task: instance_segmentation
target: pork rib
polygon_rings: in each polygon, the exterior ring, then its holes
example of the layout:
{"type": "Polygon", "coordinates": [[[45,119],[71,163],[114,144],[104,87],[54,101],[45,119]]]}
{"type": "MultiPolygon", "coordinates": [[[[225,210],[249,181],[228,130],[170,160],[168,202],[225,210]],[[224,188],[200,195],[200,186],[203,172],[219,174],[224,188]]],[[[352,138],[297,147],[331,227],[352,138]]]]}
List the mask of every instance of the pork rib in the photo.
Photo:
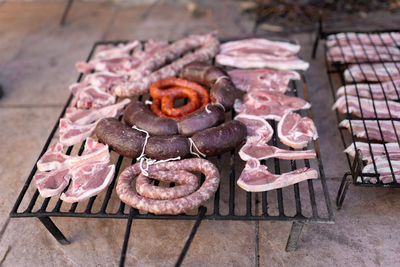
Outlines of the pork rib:
{"type": "Polygon", "coordinates": [[[400,33],[396,32],[376,33],[364,33],[346,32],[348,33],[342,32],[344,33],[340,33],[329,35],[327,39],[327,46],[330,47],[337,45],[347,46],[348,45],[364,45],[385,46],[383,45],[390,46],[400,46],[400,33]]]}
{"type": "Polygon", "coordinates": [[[283,70],[263,69],[244,69],[246,70],[239,69],[235,69],[228,72],[230,77],[232,81],[238,89],[242,90],[247,92],[251,90],[264,90],[280,92],[284,93],[289,89],[288,85],[290,80],[300,80],[300,76],[298,72],[294,71],[283,70]]]}
{"type": "Polygon", "coordinates": [[[281,149],[277,147],[271,146],[265,143],[260,142],[255,144],[246,142],[246,144],[239,150],[239,155],[243,161],[247,161],[251,159],[264,160],[264,159],[275,158],[290,160],[308,159],[315,158],[316,154],[314,150],[302,150],[298,151],[294,150],[287,150],[281,149]]]}
{"type": "Polygon", "coordinates": [[[344,63],[351,63],[371,61],[392,61],[400,59],[400,50],[396,47],[369,46],[363,45],[365,46],[355,45],[352,44],[351,46],[337,46],[329,48],[328,52],[328,60],[330,61],[344,63]]]}
{"type": "MultiPolygon", "coordinates": [[[[351,126],[354,135],[360,138],[367,138],[367,133],[368,131],[368,136],[370,140],[376,140],[386,142],[396,142],[398,141],[396,137],[398,134],[400,137],[400,122],[396,121],[393,121],[394,125],[394,129],[391,121],[379,121],[379,124],[382,131],[382,137],[378,127],[378,122],[375,120],[365,120],[365,128],[362,120],[351,120],[351,126]]],[[[350,120],[344,120],[338,126],[346,128],[350,131],[350,120]]]]}
{"type": "Polygon", "coordinates": [[[247,142],[255,143],[262,142],[267,143],[272,137],[274,132],[272,128],[267,121],[259,117],[250,115],[242,114],[238,114],[234,119],[242,122],[246,125],[247,131],[247,142]]]}
{"type": "Polygon", "coordinates": [[[347,96],[347,102],[346,100],[346,96],[342,96],[337,99],[331,110],[337,109],[341,114],[346,114],[346,111],[358,117],[370,118],[400,118],[400,103],[392,101],[388,101],[374,100],[362,98],[358,99],[357,97],[351,96],[347,96]],[[362,104],[360,109],[359,101],[362,104]],[[376,115],[374,114],[376,110],[376,115]]]}
{"type": "Polygon", "coordinates": [[[89,86],[82,88],[78,90],[75,90],[74,97],[71,102],[71,106],[83,109],[92,108],[99,108],[110,105],[114,104],[116,100],[115,96],[98,88],[99,87],[89,85],[89,86]]]}
{"type": "MultiPolygon", "coordinates": [[[[356,142],[348,146],[344,151],[344,152],[348,154],[354,159],[356,152],[356,148],[361,151],[362,160],[367,161],[367,163],[372,163],[372,156],[370,150],[372,150],[373,157],[376,161],[379,158],[386,158],[386,154],[384,144],[380,144],[374,143],[369,144],[364,142],[356,142]]],[[[398,143],[386,143],[385,146],[391,160],[400,160],[400,147],[398,143]]]]}
{"type": "Polygon", "coordinates": [[[71,146],[77,144],[81,142],[87,138],[93,135],[97,124],[100,120],[97,120],[97,121],[90,124],[81,125],[74,123],[67,119],[60,119],[59,126],[59,132],[60,142],[65,146],[71,146]]]}
{"type": "MultiPolygon", "coordinates": [[[[387,183],[389,183],[393,182],[393,177],[392,172],[390,168],[389,162],[385,159],[382,159],[375,161],[377,172],[379,175],[379,180],[386,184],[387,183]]],[[[400,182],[400,161],[391,160],[390,163],[392,167],[394,176],[397,182],[400,182]]],[[[362,172],[365,174],[376,174],[375,170],[374,165],[373,163],[370,163],[363,168],[362,172]]],[[[364,177],[364,180],[368,181],[372,183],[376,183],[377,181],[375,178],[371,177],[364,177]]]]}
{"type": "Polygon", "coordinates": [[[367,81],[374,82],[381,81],[379,82],[389,81],[393,80],[400,79],[400,63],[391,63],[385,62],[387,63],[375,63],[351,64],[344,72],[344,76],[346,81],[350,82],[354,82],[367,81]]]}
{"type": "Polygon", "coordinates": [[[281,142],[286,145],[293,148],[305,148],[312,139],[316,140],[318,138],[318,134],[314,123],[311,119],[307,117],[303,118],[298,114],[291,112],[287,112],[282,118],[279,122],[277,128],[278,132],[278,136],[281,142]]]}
{"type": "Polygon", "coordinates": [[[357,96],[377,100],[385,100],[385,95],[387,100],[398,100],[400,97],[400,79],[396,79],[398,80],[383,82],[384,83],[369,84],[365,83],[359,84],[344,85],[337,90],[336,94],[338,97],[345,95],[357,96]],[[357,93],[358,90],[358,95],[357,93]]]}
{"type": "Polygon", "coordinates": [[[246,165],[241,174],[237,182],[238,186],[239,186],[246,191],[251,192],[258,192],[267,191],[280,188],[286,187],[300,182],[305,180],[318,178],[318,173],[315,169],[311,168],[303,168],[279,175],[270,173],[267,169],[267,167],[263,165],[262,166],[258,160],[251,160],[247,161],[246,165]]]}

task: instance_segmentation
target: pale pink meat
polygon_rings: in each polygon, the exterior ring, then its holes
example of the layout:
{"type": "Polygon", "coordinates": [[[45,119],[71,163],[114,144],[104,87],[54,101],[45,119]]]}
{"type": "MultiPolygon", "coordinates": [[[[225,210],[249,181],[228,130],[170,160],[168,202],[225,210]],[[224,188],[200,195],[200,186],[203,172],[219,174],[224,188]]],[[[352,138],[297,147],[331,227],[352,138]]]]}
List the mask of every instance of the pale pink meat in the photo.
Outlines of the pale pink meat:
{"type": "Polygon", "coordinates": [[[267,191],[280,188],[286,187],[300,182],[305,180],[318,178],[318,173],[315,169],[311,168],[301,168],[287,173],[279,174],[273,174],[268,171],[266,166],[260,164],[258,160],[253,159],[248,161],[247,161],[246,165],[241,174],[237,182],[238,186],[239,186],[246,191],[251,192],[258,192],[267,191]]]}
{"type": "Polygon", "coordinates": [[[106,92],[95,86],[90,85],[81,89],[74,94],[74,98],[73,98],[70,106],[84,109],[91,108],[99,108],[110,105],[114,104],[116,100],[115,96],[107,92],[106,92]]]}
{"type": "Polygon", "coordinates": [[[305,117],[303,118],[298,114],[291,112],[286,113],[279,122],[277,128],[278,132],[278,136],[281,142],[290,147],[295,148],[302,148],[306,147],[309,142],[318,138],[318,134],[316,128],[311,118],[305,117]]]}
{"type": "Polygon", "coordinates": [[[234,55],[238,52],[247,53],[262,53],[285,57],[290,56],[297,54],[300,50],[300,45],[288,43],[289,42],[273,41],[262,38],[250,38],[252,39],[247,39],[227,42],[221,45],[220,50],[220,54],[227,54],[234,55]]]}
{"type": "MultiPolygon", "coordinates": [[[[354,135],[360,138],[367,138],[367,132],[369,140],[375,140],[387,142],[398,142],[396,137],[398,134],[400,138],[400,121],[393,121],[394,125],[393,129],[392,121],[388,121],[380,120],[379,124],[382,131],[382,136],[380,133],[378,126],[378,122],[375,120],[365,120],[364,122],[361,120],[351,120],[351,126],[353,130],[354,135]],[[363,126],[365,121],[365,127],[363,126]]],[[[350,131],[350,120],[344,120],[338,126],[346,128],[350,131]]]]}
{"type": "MultiPolygon", "coordinates": [[[[391,171],[389,163],[386,158],[381,158],[383,159],[376,160],[375,163],[376,164],[377,172],[379,175],[379,180],[383,182],[384,183],[389,183],[393,182],[393,178],[392,171],[393,170],[394,177],[399,184],[400,180],[400,161],[392,160],[390,162],[392,169],[391,171]]],[[[373,163],[370,163],[363,168],[362,172],[364,173],[375,174],[375,169],[373,163]]],[[[376,183],[377,182],[376,178],[372,177],[368,177],[364,176],[364,180],[369,181],[372,183],[376,183]]]]}
{"type": "Polygon", "coordinates": [[[53,196],[58,194],[62,192],[68,185],[71,178],[71,174],[69,173],[69,169],[60,169],[62,170],[57,170],[49,172],[41,172],[36,174],[33,178],[35,185],[39,191],[40,195],[45,198],[53,196]]]}
{"type": "Polygon", "coordinates": [[[399,144],[394,142],[390,143],[383,144],[373,143],[369,144],[364,142],[356,142],[348,146],[344,151],[344,152],[348,154],[354,159],[356,152],[355,150],[356,148],[361,151],[361,157],[363,161],[367,161],[367,163],[371,163],[373,157],[375,161],[380,158],[386,158],[386,152],[387,151],[389,155],[390,160],[400,160],[400,148],[399,144]],[[371,153],[371,149],[372,151],[372,156],[371,153]],[[386,150],[385,152],[385,148],[386,146],[386,150]]]}
{"type": "Polygon", "coordinates": [[[316,154],[314,150],[289,150],[281,149],[277,147],[269,145],[265,143],[250,143],[246,142],[246,144],[240,149],[239,154],[240,158],[244,161],[247,161],[251,159],[264,160],[264,159],[275,158],[290,160],[306,159],[315,158],[316,154]]]}
{"type": "Polygon", "coordinates": [[[60,169],[60,166],[70,157],[62,153],[63,147],[64,147],[62,143],[58,142],[56,142],[48,148],[48,149],[37,162],[37,167],[39,171],[47,171],[51,170],[60,169]]]}
{"type": "Polygon", "coordinates": [[[345,85],[339,88],[336,93],[337,97],[345,95],[358,96],[363,98],[367,98],[377,100],[386,100],[384,99],[393,100],[398,100],[400,97],[400,79],[396,79],[398,80],[384,82],[382,83],[377,83],[373,84],[373,83],[368,84],[366,83],[345,85]]]}
{"type": "Polygon", "coordinates": [[[275,92],[270,92],[262,90],[253,90],[244,95],[243,102],[239,100],[235,100],[235,111],[241,114],[253,115],[258,116],[265,119],[272,119],[278,121],[288,112],[303,109],[307,109],[312,106],[306,101],[300,98],[296,97],[287,96],[281,93],[275,92]]]}
{"type": "Polygon", "coordinates": [[[361,33],[349,32],[345,33],[336,33],[338,34],[329,35],[327,39],[327,46],[330,47],[341,44],[343,46],[352,44],[353,45],[364,45],[385,46],[383,45],[390,46],[400,46],[400,32],[371,33],[361,33]]]}
{"type": "Polygon", "coordinates": [[[253,143],[262,142],[267,143],[272,137],[274,132],[272,128],[266,120],[256,116],[243,114],[238,114],[234,119],[242,122],[246,125],[247,131],[247,141],[253,143]]]}
{"type": "Polygon", "coordinates": [[[67,108],[67,110],[65,114],[65,118],[68,119],[76,124],[83,125],[88,124],[102,118],[113,117],[122,114],[123,111],[126,105],[130,103],[131,99],[125,99],[120,102],[113,105],[108,106],[98,109],[88,109],[90,110],[83,109],[79,109],[72,107],[67,108]]]}
{"type": "Polygon", "coordinates": [[[328,52],[328,60],[330,61],[344,63],[351,63],[373,61],[392,61],[400,59],[400,50],[396,47],[370,46],[364,45],[365,46],[355,45],[352,44],[351,46],[337,46],[329,48],[328,52]]]}
{"type": "Polygon", "coordinates": [[[372,101],[371,99],[362,98],[358,98],[353,96],[340,96],[337,100],[331,109],[337,109],[340,113],[345,114],[348,112],[358,117],[370,118],[400,118],[400,103],[393,101],[387,100],[389,101],[376,100],[372,101]],[[359,103],[361,103],[361,109],[359,104],[359,103]]]}
{"type": "Polygon", "coordinates": [[[65,146],[71,146],[81,142],[87,138],[93,135],[97,124],[99,120],[90,124],[81,125],[79,124],[74,123],[67,119],[60,119],[59,128],[59,132],[60,142],[65,146]]]}
{"type": "Polygon", "coordinates": [[[288,85],[290,80],[300,80],[300,76],[298,72],[294,71],[283,70],[263,69],[244,69],[246,70],[239,69],[235,69],[228,72],[231,79],[237,88],[243,91],[260,90],[276,91],[284,93],[289,89],[288,85]]]}
{"type": "Polygon", "coordinates": [[[378,82],[378,81],[382,82],[400,79],[400,63],[393,63],[388,62],[384,63],[376,63],[350,64],[348,68],[344,72],[344,76],[346,81],[351,82],[358,82],[363,81],[378,82]]]}
{"type": "Polygon", "coordinates": [[[262,52],[256,53],[243,53],[239,52],[235,55],[229,54],[218,54],[215,59],[218,64],[239,68],[249,69],[250,68],[270,68],[282,70],[307,70],[309,66],[308,62],[302,60],[296,56],[283,57],[269,54],[263,54],[262,52]]]}
{"type": "Polygon", "coordinates": [[[60,199],[66,202],[72,203],[82,201],[91,197],[98,194],[108,187],[113,179],[115,170],[115,165],[111,165],[107,166],[107,164],[94,162],[90,164],[85,164],[73,169],[71,172],[72,174],[72,183],[66,192],[61,194],[60,199]]]}

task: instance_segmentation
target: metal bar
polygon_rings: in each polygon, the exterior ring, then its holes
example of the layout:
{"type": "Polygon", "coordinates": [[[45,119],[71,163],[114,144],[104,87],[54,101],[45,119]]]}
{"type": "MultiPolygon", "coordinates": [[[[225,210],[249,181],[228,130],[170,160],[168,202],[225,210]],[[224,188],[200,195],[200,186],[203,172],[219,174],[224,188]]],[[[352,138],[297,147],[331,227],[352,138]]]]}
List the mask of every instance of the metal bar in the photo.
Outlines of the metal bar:
{"type": "Polygon", "coordinates": [[[62,233],[54,223],[48,216],[41,216],[43,217],[38,217],[39,220],[60,244],[65,245],[70,244],[70,241],[66,239],[64,235],[62,233]]]}
{"type": "Polygon", "coordinates": [[[304,222],[300,221],[294,221],[292,224],[291,230],[287,243],[286,250],[287,252],[291,252],[295,251],[297,247],[297,243],[299,239],[300,235],[304,225],[304,222]]]}
{"type": "Polygon", "coordinates": [[[348,180],[348,176],[352,174],[348,172],[346,172],[343,177],[337,194],[336,199],[336,205],[338,210],[340,210],[342,208],[343,202],[345,198],[348,188],[351,183],[351,180],[348,180]]]}
{"type": "Polygon", "coordinates": [[[121,253],[119,266],[122,267],[125,265],[126,254],[129,241],[130,234],[132,225],[134,210],[135,209],[131,208],[130,211],[126,227],[122,249],[121,253]]]}
{"type": "Polygon", "coordinates": [[[179,266],[181,265],[188,250],[198,229],[203,218],[207,210],[207,208],[203,206],[202,205],[199,209],[199,213],[198,213],[196,221],[188,238],[180,255],[175,265],[175,266],[179,266]]]}
{"type": "Polygon", "coordinates": [[[72,4],[74,0],[68,0],[67,4],[64,10],[62,17],[60,21],[60,26],[64,26],[65,24],[66,19],[69,12],[71,8],[72,4]]]}
{"type": "Polygon", "coordinates": [[[229,192],[229,215],[234,215],[235,205],[235,163],[234,165],[235,159],[235,155],[234,151],[231,151],[231,169],[230,173],[229,192]]]}

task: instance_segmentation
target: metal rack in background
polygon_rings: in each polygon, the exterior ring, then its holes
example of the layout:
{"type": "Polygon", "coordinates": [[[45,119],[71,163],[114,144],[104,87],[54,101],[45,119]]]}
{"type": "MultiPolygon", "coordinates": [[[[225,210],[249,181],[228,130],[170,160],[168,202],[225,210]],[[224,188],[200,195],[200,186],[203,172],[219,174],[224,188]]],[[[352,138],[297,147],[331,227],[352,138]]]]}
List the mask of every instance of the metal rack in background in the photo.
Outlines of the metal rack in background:
{"type": "MultiPolygon", "coordinates": [[[[390,160],[390,156],[387,150],[386,143],[382,129],[381,122],[386,121],[390,121],[395,133],[398,145],[400,145],[399,138],[400,133],[397,132],[393,122],[400,120],[392,117],[385,91],[381,85],[387,110],[389,111],[389,118],[378,118],[375,103],[373,103],[374,114],[374,118],[365,118],[363,112],[360,100],[361,98],[358,91],[357,82],[355,87],[359,106],[360,105],[361,117],[357,117],[349,113],[349,106],[347,93],[345,94],[346,106],[346,114],[340,114],[337,109],[335,110],[338,122],[345,119],[349,120],[350,128],[350,139],[347,129],[339,127],[339,131],[345,149],[350,145],[349,140],[354,144],[355,152],[355,156],[352,160],[347,153],[346,156],[350,170],[344,174],[336,198],[336,203],[338,210],[342,207],[349,185],[372,187],[382,187],[399,188],[400,184],[396,179],[392,164],[390,160]],[[371,145],[375,143],[382,143],[384,148],[386,160],[388,161],[393,181],[392,183],[384,183],[379,179],[380,175],[377,168],[373,150],[371,145]],[[362,161],[361,152],[357,147],[356,142],[361,141],[368,143],[369,150],[374,169],[374,173],[363,173],[362,170],[366,164],[362,161]],[[365,122],[369,120],[376,120],[380,136],[382,140],[381,142],[369,138],[367,127],[365,122]],[[366,134],[366,138],[359,138],[354,135],[354,130],[352,124],[353,120],[361,120],[366,134]]],[[[397,65],[400,61],[396,60],[391,55],[391,60],[363,60],[361,61],[356,58],[354,61],[345,63],[333,62],[329,62],[328,49],[325,41],[324,50],[325,64],[328,76],[329,83],[332,95],[335,102],[337,101],[336,91],[339,87],[347,84],[344,75],[344,70],[351,64],[355,65],[381,63],[385,62],[394,63],[400,74],[400,69],[397,65]]],[[[326,40],[329,35],[334,35],[337,39],[336,33],[346,33],[347,42],[350,42],[347,33],[351,32],[360,33],[364,33],[371,41],[371,34],[393,32],[400,32],[400,30],[353,31],[324,31],[322,22],[320,20],[319,25],[319,30],[314,44],[312,57],[315,58],[317,52],[317,48],[320,40],[326,40]]],[[[395,87],[394,79],[384,64],[385,71],[390,75],[390,81],[395,87]]],[[[344,58],[343,44],[337,43],[343,58],[344,58]]],[[[380,59],[381,58],[376,45],[372,44],[380,59]]],[[[371,86],[368,87],[371,94],[371,100],[374,101],[371,86]]],[[[365,45],[358,40],[365,54],[365,45]]],[[[366,75],[362,68],[359,67],[365,80],[366,75]]],[[[388,46],[384,45],[385,49],[389,52],[388,46]]],[[[372,82],[362,82],[370,85],[372,82]]],[[[349,72],[351,75],[354,81],[353,73],[349,72]]],[[[400,99],[399,93],[397,91],[398,99],[400,99]]],[[[353,52],[354,54],[354,48],[350,46],[353,52]]],[[[382,44],[383,42],[382,37],[380,36],[382,44]]],[[[375,74],[376,76],[376,70],[373,68],[375,74]]]]}
{"type": "MultiPolygon", "coordinates": [[[[69,204],[62,201],[59,196],[43,199],[32,182],[33,177],[37,171],[35,164],[22,189],[10,214],[11,218],[32,217],[37,217],[56,239],[62,244],[69,244],[68,240],[53,222],[50,217],[104,218],[128,219],[120,259],[120,266],[124,266],[133,219],[177,220],[194,220],[195,222],[182,251],[177,261],[176,266],[181,264],[202,220],[240,220],[255,221],[259,220],[282,221],[292,221],[293,223],[286,247],[286,251],[294,251],[304,224],[308,222],[333,223],[333,214],[331,206],[319,150],[318,142],[314,141],[310,146],[316,150],[317,159],[290,161],[290,166],[292,170],[296,169],[296,165],[317,166],[319,173],[319,179],[305,181],[286,188],[260,193],[245,192],[236,185],[236,181],[241,172],[237,163],[240,162],[237,151],[233,150],[217,157],[208,158],[216,164],[221,173],[221,184],[214,196],[196,211],[189,214],[171,215],[157,215],[143,212],[127,206],[117,198],[115,191],[115,185],[118,175],[122,170],[123,162],[128,161],[130,165],[136,161],[129,159],[125,159],[111,150],[111,158],[115,157],[116,172],[112,182],[106,190],[84,202],[69,204]],[[227,196],[220,192],[228,192],[227,203],[220,198],[227,196]],[[316,183],[322,194],[316,195],[315,190],[316,183]],[[224,165],[224,158],[229,162],[228,166],[224,165]],[[240,205],[245,212],[238,211],[240,205]]],[[[70,96],[47,140],[40,154],[38,159],[43,155],[53,141],[58,128],[59,120],[63,116],[73,97],[70,96]]],[[[292,89],[291,93],[297,96],[299,89],[304,92],[304,98],[308,100],[308,92],[303,75],[302,82],[291,82],[292,89]]],[[[116,41],[112,42],[97,42],[93,47],[86,61],[90,60],[97,46],[124,43],[126,41],[116,41]]],[[[83,152],[84,142],[67,149],[66,154],[70,155],[73,150],[79,155],[83,152]]],[[[282,161],[274,159],[274,173],[279,174],[282,167],[282,161]]],[[[280,144],[275,131],[272,141],[274,146],[280,144]]],[[[311,117],[311,111],[307,110],[302,115],[311,117]]],[[[83,78],[82,74],[78,77],[78,83],[83,78]]],[[[276,129],[276,123],[271,121],[272,126],[276,129]]],[[[139,100],[144,101],[146,97],[139,97],[139,100]]],[[[231,119],[236,114],[231,112],[231,119]]]]}

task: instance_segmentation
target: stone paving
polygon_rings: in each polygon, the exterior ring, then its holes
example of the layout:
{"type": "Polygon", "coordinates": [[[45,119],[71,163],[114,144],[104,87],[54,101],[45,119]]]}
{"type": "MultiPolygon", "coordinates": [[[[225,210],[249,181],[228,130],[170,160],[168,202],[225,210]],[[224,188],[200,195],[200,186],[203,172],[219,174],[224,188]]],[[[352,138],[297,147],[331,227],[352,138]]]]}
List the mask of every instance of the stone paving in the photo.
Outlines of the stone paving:
{"type": "MultiPolygon", "coordinates": [[[[221,37],[231,37],[251,34],[253,26],[253,17],[240,15],[238,1],[209,1],[201,3],[207,14],[200,18],[192,18],[186,8],[187,1],[159,2],[155,5],[129,6],[104,3],[77,2],[73,5],[65,26],[58,25],[65,3],[59,2],[12,3],[6,2],[0,5],[0,83],[3,87],[5,96],[0,100],[0,153],[1,157],[0,170],[0,259],[9,247],[3,266],[117,266],[124,236],[126,220],[63,218],[53,220],[73,243],[65,246],[59,245],[37,219],[29,218],[8,220],[8,215],[17,196],[68,96],[67,86],[75,81],[78,75],[74,68],[74,62],[85,59],[93,43],[98,40],[137,39],[179,39],[189,34],[218,30],[221,37]]],[[[398,189],[350,188],[343,210],[335,213],[336,224],[305,224],[296,252],[288,253],[284,251],[291,224],[282,222],[257,222],[203,221],[183,263],[184,266],[341,266],[398,266],[397,254],[400,248],[398,237],[400,233],[398,220],[400,212],[395,204],[400,199],[398,189]]],[[[348,167],[343,154],[335,116],[330,110],[333,101],[329,91],[323,61],[310,59],[311,48],[314,38],[314,33],[298,33],[291,36],[302,44],[302,56],[312,64],[306,74],[314,116],[319,131],[321,151],[331,199],[335,197],[341,177],[348,167]]],[[[181,221],[156,221],[134,220],[125,266],[167,266],[174,265],[194,222],[181,221]]],[[[396,28],[399,18],[394,16],[370,21],[366,26],[396,28]]],[[[344,21],[338,21],[336,25],[343,26],[344,21]]]]}

